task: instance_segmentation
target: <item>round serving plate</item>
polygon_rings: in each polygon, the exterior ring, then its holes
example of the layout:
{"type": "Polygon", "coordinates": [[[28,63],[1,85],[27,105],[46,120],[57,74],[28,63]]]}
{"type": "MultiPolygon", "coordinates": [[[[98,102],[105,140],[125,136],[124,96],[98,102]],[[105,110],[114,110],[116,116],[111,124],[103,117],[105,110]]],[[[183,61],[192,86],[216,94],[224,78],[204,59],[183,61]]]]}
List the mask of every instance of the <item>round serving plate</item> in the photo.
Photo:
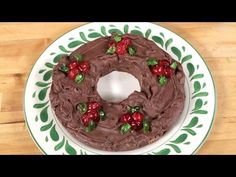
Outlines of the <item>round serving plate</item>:
{"type": "MultiPolygon", "coordinates": [[[[44,154],[68,154],[72,155],[103,154],[149,154],[156,155],[179,154],[195,154],[196,152],[204,142],[211,129],[214,119],[216,104],[216,94],[213,79],[207,66],[200,54],[187,42],[181,37],[167,29],[152,23],[114,23],[90,23],[79,27],[68,32],[60,37],[47,48],[38,59],[32,68],[27,81],[25,90],[24,101],[25,120],[29,131],[32,137],[39,148],[44,154]],[[56,65],[61,55],[69,54],[80,46],[99,37],[108,36],[113,32],[120,34],[130,33],[140,35],[152,40],[161,48],[170,54],[176,60],[181,62],[186,76],[185,85],[186,98],[183,112],[178,121],[165,135],[155,142],[142,148],[130,151],[118,152],[111,152],[98,150],[87,146],[79,142],[71,135],[67,131],[61,124],[56,117],[51,107],[49,99],[49,95],[52,78],[52,70],[54,65],[56,65]]],[[[120,77],[115,77],[119,79],[113,82],[119,82],[120,77]]]]}

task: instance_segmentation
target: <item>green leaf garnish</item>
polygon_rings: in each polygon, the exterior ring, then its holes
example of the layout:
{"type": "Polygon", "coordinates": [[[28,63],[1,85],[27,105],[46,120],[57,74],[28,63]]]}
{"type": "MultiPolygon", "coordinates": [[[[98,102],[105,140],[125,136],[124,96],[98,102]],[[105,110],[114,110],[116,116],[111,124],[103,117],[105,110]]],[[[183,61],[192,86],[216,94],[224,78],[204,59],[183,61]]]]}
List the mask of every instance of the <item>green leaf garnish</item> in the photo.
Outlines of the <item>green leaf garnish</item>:
{"type": "Polygon", "coordinates": [[[150,58],[147,60],[147,64],[149,67],[154,66],[158,64],[158,61],[154,58],[150,58]]]}
{"type": "Polygon", "coordinates": [[[163,86],[167,83],[167,78],[165,76],[161,76],[159,79],[159,83],[162,87],[163,86]]]}
{"type": "Polygon", "coordinates": [[[104,111],[101,109],[99,111],[99,116],[102,121],[105,120],[106,115],[104,111]]]}
{"type": "Polygon", "coordinates": [[[143,132],[145,133],[149,133],[150,131],[150,123],[145,117],[145,120],[144,118],[142,122],[143,124],[143,132]]]}
{"type": "Polygon", "coordinates": [[[141,109],[140,106],[136,106],[132,107],[128,105],[127,108],[128,112],[133,113],[139,111],[141,109]]]}
{"type": "Polygon", "coordinates": [[[121,134],[125,134],[131,129],[131,125],[127,123],[126,123],[121,127],[120,132],[121,134]]]}
{"type": "Polygon", "coordinates": [[[79,110],[81,114],[85,114],[83,113],[87,112],[87,104],[85,103],[79,103],[77,106],[77,110],[79,110]]]}
{"type": "Polygon", "coordinates": [[[177,67],[177,62],[173,62],[170,66],[172,69],[176,69],[177,67]]]}
{"type": "Polygon", "coordinates": [[[114,38],[115,42],[120,42],[121,40],[121,36],[117,35],[115,35],[114,38]]]}
{"type": "Polygon", "coordinates": [[[61,71],[65,73],[68,73],[69,69],[68,68],[64,63],[59,69],[61,71]]]}
{"type": "Polygon", "coordinates": [[[141,108],[138,106],[134,106],[134,108],[135,112],[140,110],[141,108]]]}
{"type": "Polygon", "coordinates": [[[107,51],[106,53],[109,54],[114,54],[116,51],[116,47],[115,46],[111,46],[107,51]]]}
{"type": "Polygon", "coordinates": [[[127,108],[128,112],[131,112],[131,108],[133,108],[131,106],[127,105],[127,108]]]}
{"type": "Polygon", "coordinates": [[[131,56],[135,55],[136,51],[133,47],[128,47],[128,52],[131,56]]]}
{"type": "Polygon", "coordinates": [[[84,75],[81,73],[77,75],[75,79],[75,82],[78,83],[80,83],[83,79],[84,81],[84,75]]]}
{"type": "Polygon", "coordinates": [[[85,132],[88,132],[86,133],[90,132],[96,128],[96,124],[92,119],[89,123],[88,127],[85,128],[85,132]]]}
{"type": "Polygon", "coordinates": [[[77,62],[79,62],[83,60],[82,55],[80,54],[75,54],[74,57],[76,58],[77,62]]]}

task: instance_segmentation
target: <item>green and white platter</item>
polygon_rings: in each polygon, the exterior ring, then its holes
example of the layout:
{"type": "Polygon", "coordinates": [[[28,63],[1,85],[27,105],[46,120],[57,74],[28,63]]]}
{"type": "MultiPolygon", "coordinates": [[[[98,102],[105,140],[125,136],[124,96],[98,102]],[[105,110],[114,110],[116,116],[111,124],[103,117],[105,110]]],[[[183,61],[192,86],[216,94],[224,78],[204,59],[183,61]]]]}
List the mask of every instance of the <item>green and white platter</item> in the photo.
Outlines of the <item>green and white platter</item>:
{"type": "Polygon", "coordinates": [[[178,35],[163,27],[150,23],[90,23],[72,30],[60,37],[47,48],[38,59],[32,68],[27,81],[25,89],[24,102],[25,120],[29,131],[33,139],[41,151],[45,154],[66,154],[75,155],[104,154],[142,154],[151,155],[184,154],[195,154],[207,138],[213,124],[216,106],[216,94],[213,80],[210,72],[206,64],[200,55],[191,45],[178,35]],[[186,76],[185,85],[186,98],[184,110],[180,117],[179,121],[161,138],[155,142],[142,148],[131,151],[119,152],[110,152],[98,150],[87,146],[79,142],[70,135],[57,119],[52,110],[49,99],[49,95],[52,78],[52,70],[54,65],[56,65],[61,55],[70,53],[77,48],[82,45],[97,38],[104,36],[108,36],[113,32],[120,34],[129,33],[141,35],[155,42],[160,47],[171,55],[175,59],[181,62],[186,76]]]}

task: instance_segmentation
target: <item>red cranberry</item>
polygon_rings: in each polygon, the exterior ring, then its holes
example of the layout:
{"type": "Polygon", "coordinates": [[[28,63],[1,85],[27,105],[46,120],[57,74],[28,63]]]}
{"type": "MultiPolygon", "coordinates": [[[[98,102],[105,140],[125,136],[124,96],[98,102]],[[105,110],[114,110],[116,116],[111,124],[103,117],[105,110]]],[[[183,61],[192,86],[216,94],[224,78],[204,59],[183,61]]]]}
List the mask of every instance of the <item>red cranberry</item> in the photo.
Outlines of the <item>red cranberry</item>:
{"type": "Polygon", "coordinates": [[[116,53],[120,55],[123,55],[127,53],[127,47],[131,44],[131,40],[128,38],[124,38],[119,42],[117,43],[116,48],[116,53]]]}
{"type": "Polygon", "coordinates": [[[70,70],[68,74],[68,77],[73,80],[74,80],[79,72],[80,71],[76,68],[75,68],[71,70],[70,70]]]}
{"type": "Polygon", "coordinates": [[[131,116],[131,114],[127,113],[121,116],[119,121],[123,123],[131,123],[133,120],[131,116]]]}
{"type": "Polygon", "coordinates": [[[137,122],[137,121],[140,122],[143,120],[144,116],[142,113],[138,112],[134,112],[132,115],[133,120],[137,122]]]}
{"type": "Polygon", "coordinates": [[[125,44],[124,46],[123,43],[119,42],[117,45],[116,52],[117,54],[122,55],[126,54],[127,53],[126,48],[125,44]]]}
{"type": "Polygon", "coordinates": [[[151,67],[151,72],[156,75],[159,76],[164,74],[164,67],[159,65],[155,65],[152,69],[151,67]]]}
{"type": "Polygon", "coordinates": [[[174,72],[173,69],[169,68],[171,67],[166,67],[164,70],[164,75],[168,78],[170,78],[174,72]]]}
{"type": "Polygon", "coordinates": [[[127,46],[131,44],[131,40],[128,38],[123,38],[121,42],[121,43],[127,47],[129,47],[127,46]]]}
{"type": "Polygon", "coordinates": [[[101,106],[98,102],[94,101],[92,101],[88,103],[88,110],[98,110],[102,107],[101,106]]]}
{"type": "Polygon", "coordinates": [[[133,121],[131,124],[131,128],[134,130],[138,130],[142,129],[142,122],[137,121],[133,121]]]}
{"type": "Polygon", "coordinates": [[[98,112],[95,110],[88,110],[87,113],[88,117],[92,120],[96,122],[100,122],[98,121],[100,120],[98,112]]]}
{"type": "Polygon", "coordinates": [[[69,63],[68,66],[69,70],[71,70],[78,67],[78,65],[77,61],[73,61],[69,63]]]}
{"type": "Polygon", "coordinates": [[[90,66],[88,62],[89,61],[83,61],[79,63],[78,66],[79,70],[84,73],[88,72],[90,68],[90,66]]]}
{"type": "Polygon", "coordinates": [[[165,67],[170,65],[170,62],[167,60],[159,60],[159,64],[157,65],[164,66],[165,66],[165,67]]]}
{"type": "Polygon", "coordinates": [[[89,118],[87,113],[86,113],[82,115],[81,120],[84,126],[87,127],[89,123],[90,119],[91,118],[89,118]]]}

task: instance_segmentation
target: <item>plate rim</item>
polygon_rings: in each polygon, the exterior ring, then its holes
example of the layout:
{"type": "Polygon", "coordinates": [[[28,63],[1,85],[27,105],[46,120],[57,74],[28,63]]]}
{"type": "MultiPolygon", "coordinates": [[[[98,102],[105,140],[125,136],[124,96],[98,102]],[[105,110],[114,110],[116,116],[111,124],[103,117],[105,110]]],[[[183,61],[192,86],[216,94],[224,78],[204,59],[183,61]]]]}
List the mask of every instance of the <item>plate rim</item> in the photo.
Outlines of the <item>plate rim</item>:
{"type": "MultiPolygon", "coordinates": [[[[217,102],[217,96],[215,83],[213,79],[212,74],[207,64],[200,53],[199,54],[198,50],[194,47],[183,37],[174,32],[167,27],[165,27],[159,24],[157,24],[153,22],[146,22],[163,28],[171,32],[176,35],[187,43],[192,49],[196,51],[196,52],[204,63],[208,71],[213,85],[214,93],[214,108],[212,117],[211,122],[209,126],[208,130],[204,136],[200,143],[196,148],[191,154],[192,155],[196,154],[206,141],[209,136],[216,118],[217,102]]],[[[26,114],[26,107],[25,103],[26,99],[26,90],[28,83],[28,81],[33,69],[35,66],[38,60],[45,52],[49,47],[59,39],[65,35],[78,28],[92,23],[94,22],[86,22],[85,24],[81,25],[70,30],[64,33],[51,42],[41,53],[38,57],[37,59],[32,66],[26,80],[24,88],[24,92],[23,97],[24,95],[23,103],[24,119],[26,123],[28,131],[31,137],[38,148],[44,155],[48,155],[45,151],[39,144],[35,138],[29,125],[26,114]]],[[[109,23],[117,23],[115,22],[106,22],[109,23]]],[[[125,23],[132,23],[130,22],[122,22],[125,23]]],[[[135,24],[135,22],[131,22],[134,24],[135,24]]]]}

